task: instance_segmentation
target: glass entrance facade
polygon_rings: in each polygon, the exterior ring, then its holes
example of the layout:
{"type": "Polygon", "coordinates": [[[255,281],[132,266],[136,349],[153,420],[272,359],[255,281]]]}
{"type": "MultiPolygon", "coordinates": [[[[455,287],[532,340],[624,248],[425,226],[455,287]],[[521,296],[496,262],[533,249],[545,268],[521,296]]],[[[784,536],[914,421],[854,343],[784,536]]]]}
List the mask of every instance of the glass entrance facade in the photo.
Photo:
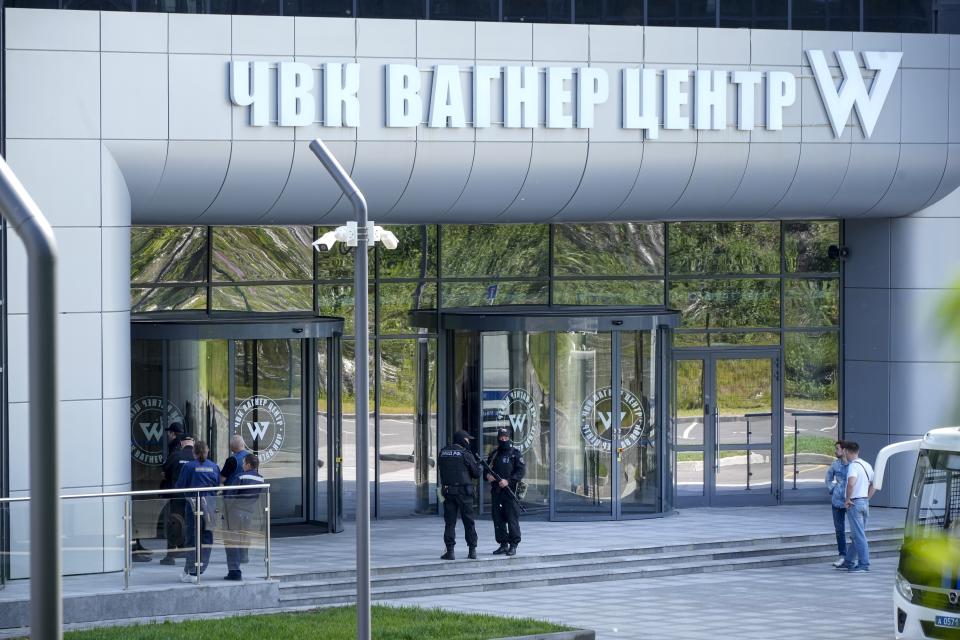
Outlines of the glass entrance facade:
{"type": "MultiPolygon", "coordinates": [[[[374,409],[370,451],[373,516],[392,517],[435,512],[436,455],[455,416],[477,409],[491,414],[511,389],[525,389],[538,406],[540,444],[533,440],[530,505],[563,516],[567,498],[597,516],[650,509],[650,499],[636,475],[650,475],[650,449],[630,448],[630,461],[601,451],[593,462],[575,468],[563,446],[548,459],[547,448],[577,434],[577,391],[619,386],[640,398],[657,372],[649,366],[653,336],[613,332],[483,330],[483,339],[455,339],[444,347],[439,330],[411,323],[411,311],[429,310],[437,316],[453,309],[581,306],[604,311],[616,308],[660,307],[681,312],[670,349],[677,356],[768,348],[778,359],[768,407],[749,411],[733,403],[732,413],[777,412],[764,428],[771,430],[770,494],[775,501],[820,499],[818,473],[829,463],[833,441],[842,435],[840,397],[841,262],[828,249],[842,243],[840,221],[764,221],[756,222],[646,222],[477,225],[390,225],[401,244],[395,252],[371,247],[371,405],[374,409]],[[462,374],[476,378],[474,397],[444,395],[443,363],[454,352],[476,359],[472,369],[462,374]],[[548,493],[569,470],[566,499],[551,501],[548,493]],[[613,483],[636,488],[630,508],[613,483]],[[618,477],[614,466],[634,468],[618,477]]],[[[296,311],[345,319],[341,353],[310,356],[329,359],[341,380],[343,509],[350,518],[356,497],[354,460],[353,253],[342,249],[321,253],[311,251],[310,242],[331,227],[134,227],[132,231],[132,304],[134,312],[167,315],[173,312],[237,313],[246,316],[296,311]]],[[[677,360],[676,392],[678,421],[703,410],[704,401],[683,399],[697,394],[691,383],[693,360],[677,360]]],[[[664,459],[688,462],[713,450],[701,441],[676,440],[699,449],[679,449],[664,459]]],[[[750,459],[752,492],[763,471],[750,459]]],[[[318,413],[317,439],[331,436],[318,413]]],[[[757,444],[751,435],[751,442],[729,442],[738,452],[757,444]]],[[[504,420],[487,414],[485,432],[504,420]]],[[[703,438],[702,430],[694,429],[687,437],[703,438]]],[[[329,399],[318,390],[318,407],[329,399]]],[[[736,394],[722,385],[717,394],[736,394]]],[[[239,344],[241,354],[254,347],[239,344]]]]}

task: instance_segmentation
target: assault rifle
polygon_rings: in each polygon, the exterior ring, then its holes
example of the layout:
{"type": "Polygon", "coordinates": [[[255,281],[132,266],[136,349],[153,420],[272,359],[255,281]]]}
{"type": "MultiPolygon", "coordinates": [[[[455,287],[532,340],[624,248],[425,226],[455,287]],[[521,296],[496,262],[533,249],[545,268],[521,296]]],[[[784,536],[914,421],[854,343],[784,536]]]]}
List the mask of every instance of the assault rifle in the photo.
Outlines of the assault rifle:
{"type": "MultiPolygon", "coordinates": [[[[500,475],[495,472],[484,457],[475,452],[472,452],[483,470],[488,474],[492,476],[497,483],[501,482],[503,479],[500,475]]],[[[507,486],[499,489],[505,490],[518,506],[521,512],[526,512],[526,510],[517,494],[511,489],[508,481],[507,486]]],[[[525,485],[522,480],[518,482],[518,491],[520,487],[525,485]]]]}

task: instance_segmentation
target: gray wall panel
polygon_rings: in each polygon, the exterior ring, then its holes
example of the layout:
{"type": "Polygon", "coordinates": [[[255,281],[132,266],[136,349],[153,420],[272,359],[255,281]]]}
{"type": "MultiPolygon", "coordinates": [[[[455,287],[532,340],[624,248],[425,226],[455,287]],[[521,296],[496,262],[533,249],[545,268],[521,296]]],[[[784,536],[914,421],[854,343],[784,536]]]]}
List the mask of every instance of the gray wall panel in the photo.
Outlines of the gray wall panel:
{"type": "Polygon", "coordinates": [[[568,204],[554,217],[553,221],[610,220],[613,213],[627,197],[640,170],[644,146],[639,144],[601,143],[592,143],[589,149],[586,166],[580,185],[568,204]]]}
{"type": "Polygon", "coordinates": [[[532,23],[508,23],[476,22],[476,58],[481,59],[532,60],[533,56],[533,44],[532,23]]]}
{"type": "Polygon", "coordinates": [[[479,219],[487,219],[505,210],[514,200],[522,187],[530,166],[532,149],[532,143],[506,142],[477,142],[471,173],[463,193],[446,215],[449,222],[467,222],[479,219]]]}
{"type": "Polygon", "coordinates": [[[805,63],[803,52],[803,31],[790,31],[755,29],[750,31],[751,49],[750,47],[751,65],[795,66],[805,63]]]}
{"type": "Polygon", "coordinates": [[[890,187],[898,166],[901,146],[897,144],[852,144],[851,149],[851,158],[841,186],[828,204],[823,207],[820,214],[830,216],[848,216],[866,213],[880,200],[890,187]]]}
{"type": "Polygon", "coordinates": [[[236,119],[248,122],[249,116],[246,110],[232,109],[224,91],[227,77],[226,72],[229,57],[221,55],[170,55],[168,64],[170,72],[169,121],[169,135],[171,140],[230,140],[232,136],[232,122],[236,119]],[[241,112],[235,116],[234,111],[241,112]]]}
{"type": "Polygon", "coordinates": [[[64,51],[31,51],[11,50],[6,52],[6,138],[100,138],[100,57],[99,53],[64,51]]]}
{"type": "Polygon", "coordinates": [[[903,69],[900,75],[903,85],[902,108],[902,143],[935,143],[944,141],[944,133],[948,128],[948,88],[949,72],[945,70],[903,69]]]}
{"type": "Polygon", "coordinates": [[[866,433],[886,435],[889,433],[889,401],[890,395],[889,362],[866,362],[849,360],[845,363],[844,378],[844,433],[847,438],[853,433],[866,433]]]}
{"type": "Polygon", "coordinates": [[[472,142],[421,142],[417,142],[415,162],[410,180],[400,200],[392,210],[380,218],[386,221],[396,218],[404,220],[437,221],[445,218],[445,213],[457,201],[464,189],[472,167],[474,151],[472,142]]]}
{"type": "Polygon", "coordinates": [[[356,21],[357,37],[357,56],[362,57],[376,57],[413,58],[417,56],[416,21],[408,20],[372,19],[356,21]]]}
{"type": "Polygon", "coordinates": [[[731,217],[766,212],[773,208],[785,195],[796,174],[800,153],[800,143],[765,143],[751,145],[744,173],[736,192],[722,209],[731,217]]]}
{"type": "Polygon", "coordinates": [[[163,54],[102,53],[101,59],[102,138],[107,139],[152,140],[157,139],[166,140],[168,136],[168,79],[167,56],[163,54]]]}
{"type": "Polygon", "coordinates": [[[168,15],[155,13],[137,13],[126,15],[119,12],[105,11],[100,13],[101,27],[101,51],[166,53],[168,49],[168,15]]]}
{"type": "Polygon", "coordinates": [[[644,27],[644,62],[649,63],[696,63],[698,59],[697,47],[698,41],[698,29],[690,27],[644,27]]]}
{"type": "MultiPolygon", "coordinates": [[[[290,141],[294,139],[295,128],[274,126],[278,119],[278,107],[276,99],[271,99],[268,104],[270,126],[250,126],[250,113],[248,109],[231,108],[230,112],[232,139],[237,140],[290,141]]],[[[269,79],[268,96],[277,96],[278,74],[277,62],[293,61],[293,55],[289,56],[234,56],[234,60],[241,59],[254,61],[261,60],[271,62],[268,74],[269,79]]],[[[224,69],[216,69],[217,73],[222,74],[224,69]]],[[[205,136],[200,135],[201,140],[205,136]]]]}
{"type": "Polygon", "coordinates": [[[584,174],[587,156],[587,143],[551,143],[540,145],[534,145],[529,170],[523,185],[515,200],[501,215],[501,219],[512,221],[525,221],[542,220],[546,212],[554,212],[562,209],[569,201],[576,191],[584,174]]]}
{"type": "Polygon", "coordinates": [[[265,141],[233,141],[226,178],[215,200],[197,221],[206,224],[229,224],[232,219],[259,219],[272,208],[286,185],[292,167],[294,147],[293,142],[265,141]]]}
{"type": "MultiPolygon", "coordinates": [[[[358,128],[354,127],[332,127],[324,126],[323,101],[324,93],[323,88],[324,74],[321,70],[322,65],[326,63],[353,63],[357,61],[354,57],[311,56],[297,56],[296,61],[311,65],[314,71],[314,81],[316,101],[316,111],[313,125],[297,127],[294,130],[294,136],[296,140],[309,142],[318,137],[325,141],[356,140],[358,128]]],[[[247,122],[242,120],[241,126],[248,127],[247,122]]]]}
{"type": "MultiPolygon", "coordinates": [[[[890,334],[896,338],[892,340],[890,359],[895,362],[922,362],[929,363],[960,362],[960,344],[948,337],[944,327],[953,323],[952,319],[945,317],[941,311],[945,291],[941,289],[891,289],[890,312],[890,334]]],[[[896,273],[896,265],[892,271],[896,273]]]]}
{"type": "Polygon", "coordinates": [[[960,144],[950,144],[947,148],[947,165],[940,183],[937,189],[926,204],[924,209],[914,215],[918,217],[948,217],[957,215],[958,207],[956,199],[956,192],[960,185],[960,144]],[[949,198],[950,194],[955,194],[953,198],[949,198]]]}
{"type": "Polygon", "coordinates": [[[283,16],[265,16],[235,15],[231,16],[232,26],[231,40],[232,46],[232,53],[236,56],[294,56],[294,18],[283,16]]]}
{"type": "MultiPolygon", "coordinates": [[[[907,217],[891,220],[892,238],[890,250],[892,287],[907,289],[946,289],[952,287],[956,281],[957,258],[958,254],[957,243],[960,238],[960,217],[950,218],[926,217],[907,217]],[[917,256],[924,256],[924,260],[918,260],[917,256]]],[[[954,216],[960,213],[954,209],[954,216]]]]}
{"type": "MultiPolygon", "coordinates": [[[[267,214],[261,218],[260,223],[273,223],[279,221],[288,224],[309,224],[321,221],[340,199],[343,194],[306,144],[295,144],[293,166],[285,187],[278,200],[267,214]]],[[[333,141],[325,143],[345,169],[352,172],[355,158],[356,143],[347,141],[333,141]]]]}
{"type": "Polygon", "coordinates": [[[696,145],[688,143],[665,144],[648,142],[644,144],[643,160],[639,174],[628,197],[615,213],[616,219],[642,219],[646,218],[661,219],[665,217],[665,212],[679,200],[687,186],[694,167],[696,156],[696,145]]]}
{"type": "Polygon", "coordinates": [[[847,287],[844,300],[845,332],[844,337],[846,358],[857,361],[874,361],[885,362],[890,359],[890,321],[891,293],[889,289],[881,288],[851,288],[847,287]]]}
{"type": "Polygon", "coordinates": [[[230,159],[231,143],[227,141],[171,141],[168,148],[167,163],[159,185],[144,208],[136,211],[134,221],[139,224],[181,224],[196,220],[216,198],[225,179],[230,159]]]}
{"type": "Polygon", "coordinates": [[[891,374],[890,393],[890,434],[919,436],[933,428],[957,424],[959,416],[956,390],[960,384],[960,363],[891,362],[890,367],[891,374]]]}
{"type": "Polygon", "coordinates": [[[906,69],[916,68],[931,69],[941,69],[949,67],[950,59],[950,44],[948,35],[935,35],[931,37],[927,34],[919,34],[903,33],[902,38],[903,56],[902,67],[906,69]]]}
{"type": "Polygon", "coordinates": [[[818,212],[830,202],[840,188],[847,170],[851,145],[833,144],[810,144],[804,143],[801,148],[797,171],[793,181],[785,196],[772,211],[773,215],[796,216],[810,216],[812,212],[818,212]]]}
{"type": "Polygon", "coordinates": [[[589,32],[590,62],[608,62],[639,63],[643,61],[643,27],[634,26],[590,25],[589,32]]]}
{"type": "Polygon", "coordinates": [[[750,65],[751,45],[750,31],[744,29],[698,28],[698,62],[702,64],[723,65],[750,65]]]}
{"type": "Polygon", "coordinates": [[[475,56],[476,48],[476,34],[475,23],[469,22],[434,20],[421,20],[416,22],[416,55],[420,58],[446,58],[472,61],[475,56]]]}
{"type": "Polygon", "coordinates": [[[533,28],[533,56],[534,60],[553,61],[561,61],[573,59],[584,60],[589,60],[589,48],[588,25],[582,24],[542,24],[534,23],[533,28]]]}
{"type": "Polygon", "coordinates": [[[198,54],[215,54],[230,55],[232,46],[231,39],[232,25],[231,16],[227,15],[199,14],[175,14],[169,14],[169,53],[198,54]]]}
{"type": "Polygon", "coordinates": [[[850,250],[850,256],[846,261],[844,267],[844,282],[846,288],[866,287],[873,288],[890,288],[891,221],[887,219],[868,219],[866,220],[849,220],[844,223],[844,243],[850,250]]]}
{"type": "Polygon", "coordinates": [[[748,159],[748,145],[730,143],[698,144],[696,160],[690,180],[680,199],[671,209],[669,213],[683,216],[688,215],[700,215],[706,218],[723,216],[723,207],[735,194],[743,177],[748,159]]]}
{"type": "Polygon", "coordinates": [[[5,11],[5,45],[7,49],[38,49],[76,51],[100,51],[100,16],[97,12],[79,11],[62,11],[52,12],[47,9],[19,9],[12,11],[5,11]]]}
{"type": "Polygon", "coordinates": [[[346,18],[322,18],[298,16],[294,18],[295,56],[321,56],[356,57],[356,21],[346,18]]]}
{"type": "Polygon", "coordinates": [[[896,216],[898,212],[916,212],[925,205],[940,185],[946,165],[947,147],[942,145],[903,144],[901,148],[900,158],[898,168],[890,187],[881,200],[868,214],[872,216],[896,216]]]}
{"type": "MultiPolygon", "coordinates": [[[[949,143],[960,143],[960,71],[956,70],[950,70],[949,75],[948,119],[949,139],[949,143]]],[[[960,43],[956,46],[960,49],[960,43]]]]}
{"type": "Polygon", "coordinates": [[[138,213],[148,211],[149,204],[159,184],[165,168],[169,143],[165,140],[142,141],[138,140],[112,140],[103,143],[108,153],[113,157],[123,174],[126,187],[129,191],[132,210],[138,213]]]}
{"type": "Polygon", "coordinates": [[[370,216],[374,220],[390,211],[396,204],[406,188],[412,172],[416,151],[416,142],[371,142],[359,141],[357,147],[353,178],[366,197],[370,216]]]}

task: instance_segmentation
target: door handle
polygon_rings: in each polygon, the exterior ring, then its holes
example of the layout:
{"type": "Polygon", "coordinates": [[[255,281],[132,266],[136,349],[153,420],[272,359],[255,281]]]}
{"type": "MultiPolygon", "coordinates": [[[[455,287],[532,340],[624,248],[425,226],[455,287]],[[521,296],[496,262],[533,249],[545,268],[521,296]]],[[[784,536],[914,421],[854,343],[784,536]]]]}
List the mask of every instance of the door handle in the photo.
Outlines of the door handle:
{"type": "Polygon", "coordinates": [[[719,413],[715,405],[714,407],[713,417],[714,421],[714,447],[715,451],[714,462],[714,470],[717,474],[719,469],[720,449],[720,420],[719,413]]]}

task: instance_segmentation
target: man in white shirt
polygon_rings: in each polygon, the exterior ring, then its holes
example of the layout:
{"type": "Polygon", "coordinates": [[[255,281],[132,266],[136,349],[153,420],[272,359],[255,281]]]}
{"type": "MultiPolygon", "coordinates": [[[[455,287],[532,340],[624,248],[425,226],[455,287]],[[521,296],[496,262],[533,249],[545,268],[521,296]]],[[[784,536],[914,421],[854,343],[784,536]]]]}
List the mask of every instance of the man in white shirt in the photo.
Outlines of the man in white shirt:
{"type": "Polygon", "coordinates": [[[841,567],[851,572],[869,572],[869,551],[866,533],[866,529],[869,512],[869,501],[874,491],[873,482],[875,475],[871,465],[859,457],[860,448],[857,442],[848,441],[844,442],[844,454],[847,461],[847,477],[845,493],[845,506],[853,544],[848,546],[845,561],[841,567]]]}

